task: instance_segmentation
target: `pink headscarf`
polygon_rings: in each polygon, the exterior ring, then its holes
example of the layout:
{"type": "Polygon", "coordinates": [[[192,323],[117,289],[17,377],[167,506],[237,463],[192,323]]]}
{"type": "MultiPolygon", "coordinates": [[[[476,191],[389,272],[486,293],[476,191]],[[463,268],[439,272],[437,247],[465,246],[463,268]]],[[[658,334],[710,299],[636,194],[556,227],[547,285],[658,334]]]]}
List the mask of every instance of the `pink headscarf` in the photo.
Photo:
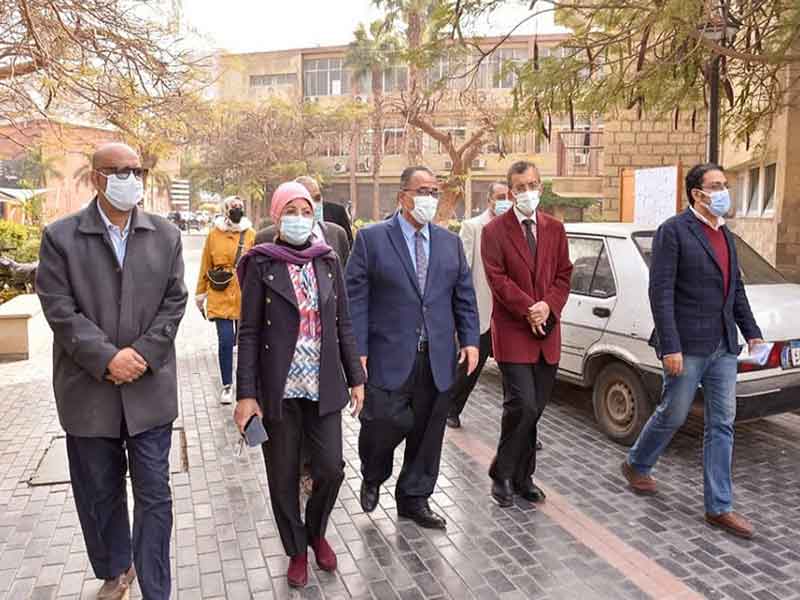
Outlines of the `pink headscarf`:
{"type": "Polygon", "coordinates": [[[295,199],[300,198],[307,200],[313,209],[313,202],[309,192],[302,184],[293,181],[283,183],[277,188],[273,194],[270,207],[270,214],[273,224],[277,225],[280,219],[281,214],[288,203],[295,199]]]}

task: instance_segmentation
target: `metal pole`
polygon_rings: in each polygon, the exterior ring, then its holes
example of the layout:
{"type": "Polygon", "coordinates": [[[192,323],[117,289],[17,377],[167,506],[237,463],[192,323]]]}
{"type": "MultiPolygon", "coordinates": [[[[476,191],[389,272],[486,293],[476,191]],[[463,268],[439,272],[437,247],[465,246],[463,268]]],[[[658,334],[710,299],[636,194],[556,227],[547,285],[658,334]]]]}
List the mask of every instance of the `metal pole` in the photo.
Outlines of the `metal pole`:
{"type": "Polygon", "coordinates": [[[719,157],[720,95],[720,55],[715,55],[712,59],[710,65],[710,75],[709,112],[707,156],[708,162],[713,163],[718,163],[719,157]]]}

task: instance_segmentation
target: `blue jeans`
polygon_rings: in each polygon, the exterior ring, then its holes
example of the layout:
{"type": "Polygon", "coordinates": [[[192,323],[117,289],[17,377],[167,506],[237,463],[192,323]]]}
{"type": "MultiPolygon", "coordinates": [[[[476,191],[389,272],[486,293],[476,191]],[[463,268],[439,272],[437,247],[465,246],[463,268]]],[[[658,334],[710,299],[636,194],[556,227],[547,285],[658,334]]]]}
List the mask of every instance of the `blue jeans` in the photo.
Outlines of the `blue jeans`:
{"type": "Polygon", "coordinates": [[[167,424],[130,437],[123,424],[122,438],[92,438],[67,435],[67,447],[72,489],[88,555],[96,577],[100,579],[110,579],[122,574],[134,563],[143,597],[149,600],[169,600],[171,586],[170,563],[170,541],[173,522],[169,459],[172,425],[167,424]],[[129,463],[134,502],[132,535],[128,515],[125,478],[129,463]]]}
{"type": "Polygon", "coordinates": [[[683,356],[683,374],[676,376],[665,375],[661,402],[646,424],[628,455],[628,463],[639,473],[648,474],[676,432],[685,422],[699,385],[702,384],[704,395],[704,496],[705,512],[715,515],[732,511],[732,484],[731,469],[736,409],[735,391],[737,371],[737,357],[726,350],[722,344],[711,356],[683,356]]]}
{"type": "Polygon", "coordinates": [[[236,343],[236,335],[237,321],[222,319],[215,319],[218,338],[218,354],[221,377],[223,386],[228,386],[232,385],[233,358],[233,349],[236,343]]]}

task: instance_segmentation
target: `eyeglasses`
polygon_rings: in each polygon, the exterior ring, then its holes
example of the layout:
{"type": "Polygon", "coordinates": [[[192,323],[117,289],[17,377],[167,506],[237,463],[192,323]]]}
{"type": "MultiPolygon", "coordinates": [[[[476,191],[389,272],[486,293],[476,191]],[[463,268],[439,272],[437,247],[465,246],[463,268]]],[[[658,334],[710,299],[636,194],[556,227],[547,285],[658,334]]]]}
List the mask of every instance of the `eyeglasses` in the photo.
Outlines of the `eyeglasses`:
{"type": "Polygon", "coordinates": [[[139,167],[134,168],[130,167],[113,168],[109,167],[107,168],[94,169],[99,173],[107,177],[114,176],[118,179],[123,180],[127,180],[132,172],[135,178],[141,180],[147,175],[148,171],[147,169],[139,167]]]}
{"type": "Polygon", "coordinates": [[[440,190],[433,188],[427,188],[423,187],[416,189],[405,189],[402,191],[409,192],[413,192],[419,195],[424,196],[431,196],[435,198],[440,198],[440,190]]]}

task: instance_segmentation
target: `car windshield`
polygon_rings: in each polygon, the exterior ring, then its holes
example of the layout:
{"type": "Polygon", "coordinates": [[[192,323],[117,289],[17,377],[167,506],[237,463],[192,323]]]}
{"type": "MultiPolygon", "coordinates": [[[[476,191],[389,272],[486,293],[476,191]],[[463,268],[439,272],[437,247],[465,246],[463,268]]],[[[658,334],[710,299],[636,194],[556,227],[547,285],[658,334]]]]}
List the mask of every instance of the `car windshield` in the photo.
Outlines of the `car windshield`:
{"type": "MultiPolygon", "coordinates": [[[[734,239],[741,272],[744,283],[748,285],[758,285],[781,284],[786,283],[785,278],[750,246],[736,234],[732,234],[734,239]]],[[[655,232],[651,231],[633,233],[632,238],[649,268],[651,259],[653,239],[655,232]]]]}

